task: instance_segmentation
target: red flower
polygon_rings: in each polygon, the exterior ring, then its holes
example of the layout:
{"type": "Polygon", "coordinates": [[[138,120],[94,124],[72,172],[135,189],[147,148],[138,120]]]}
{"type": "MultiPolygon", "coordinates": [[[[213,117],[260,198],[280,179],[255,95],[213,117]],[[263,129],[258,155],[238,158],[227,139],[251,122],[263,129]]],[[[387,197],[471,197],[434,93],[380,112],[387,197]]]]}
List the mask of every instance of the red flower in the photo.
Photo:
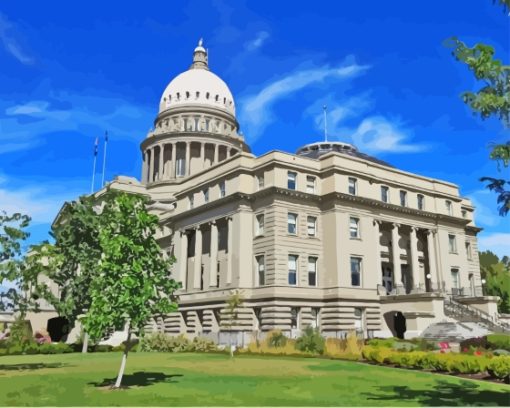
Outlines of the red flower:
{"type": "Polygon", "coordinates": [[[482,355],[482,352],[478,350],[474,352],[474,355],[478,356],[482,355]]]}
{"type": "Polygon", "coordinates": [[[468,348],[464,348],[463,351],[464,352],[468,352],[468,348]]]}

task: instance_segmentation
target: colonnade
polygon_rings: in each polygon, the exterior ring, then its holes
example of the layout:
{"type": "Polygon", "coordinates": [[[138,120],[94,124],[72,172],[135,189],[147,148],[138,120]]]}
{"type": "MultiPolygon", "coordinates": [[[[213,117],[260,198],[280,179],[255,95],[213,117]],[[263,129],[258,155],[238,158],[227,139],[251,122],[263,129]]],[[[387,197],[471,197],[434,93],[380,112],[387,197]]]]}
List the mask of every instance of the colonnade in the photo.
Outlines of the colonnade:
{"type": "MultiPolygon", "coordinates": [[[[402,225],[397,223],[391,223],[391,260],[393,267],[393,281],[398,295],[402,287],[403,277],[401,265],[399,241],[400,239],[400,232],[402,225]]],[[[412,286],[412,291],[417,291],[421,288],[423,283],[425,283],[426,276],[420,276],[420,272],[418,250],[418,238],[417,234],[420,228],[413,226],[408,226],[410,229],[409,237],[410,245],[410,262],[407,263],[411,266],[412,286]]],[[[429,286],[429,290],[434,287],[434,283],[439,283],[440,279],[436,265],[436,247],[435,238],[437,231],[428,229],[425,229],[427,240],[427,250],[428,268],[430,275],[429,286]]],[[[383,221],[379,220],[374,220],[374,224],[376,232],[376,261],[379,269],[381,264],[380,232],[383,221]]]]}
{"type": "Polygon", "coordinates": [[[203,170],[218,163],[239,152],[238,148],[223,144],[195,141],[177,141],[175,142],[167,142],[154,145],[144,151],[144,155],[142,180],[147,183],[158,181],[190,176],[193,170],[194,172],[203,170]],[[198,164],[192,170],[192,165],[191,161],[192,157],[198,160],[198,164]],[[198,155],[192,156],[192,147],[198,146],[198,155]]]}
{"type": "MultiPolygon", "coordinates": [[[[179,279],[183,285],[183,289],[187,288],[189,272],[193,273],[191,281],[193,286],[191,289],[200,289],[202,286],[202,272],[203,240],[202,233],[203,228],[206,224],[194,226],[192,229],[181,229],[175,239],[180,239],[179,270],[179,279]],[[195,233],[193,270],[188,272],[188,253],[189,235],[192,230],[195,233]]],[[[219,243],[218,222],[221,220],[216,220],[206,223],[210,230],[209,261],[209,278],[207,281],[209,287],[219,287],[218,276],[218,259],[219,243]]],[[[226,247],[227,263],[225,282],[228,286],[232,281],[232,264],[233,242],[233,217],[227,217],[222,220],[226,220],[227,248],[226,247]]]]}
{"type": "Polygon", "coordinates": [[[192,115],[174,115],[170,117],[159,119],[156,125],[156,132],[160,131],[169,132],[204,132],[230,135],[235,134],[236,128],[235,122],[225,120],[210,116],[190,114],[192,115]]]}

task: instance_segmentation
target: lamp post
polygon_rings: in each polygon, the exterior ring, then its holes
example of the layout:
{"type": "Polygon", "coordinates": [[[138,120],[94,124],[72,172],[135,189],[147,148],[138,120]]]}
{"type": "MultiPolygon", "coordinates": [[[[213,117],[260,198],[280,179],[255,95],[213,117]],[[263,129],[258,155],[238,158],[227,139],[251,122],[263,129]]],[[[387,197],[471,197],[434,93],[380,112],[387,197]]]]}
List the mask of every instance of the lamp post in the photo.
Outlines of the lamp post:
{"type": "Polygon", "coordinates": [[[486,284],[486,280],[485,279],[481,279],[482,289],[482,296],[486,295],[485,294],[485,287],[484,285],[486,284]]]}

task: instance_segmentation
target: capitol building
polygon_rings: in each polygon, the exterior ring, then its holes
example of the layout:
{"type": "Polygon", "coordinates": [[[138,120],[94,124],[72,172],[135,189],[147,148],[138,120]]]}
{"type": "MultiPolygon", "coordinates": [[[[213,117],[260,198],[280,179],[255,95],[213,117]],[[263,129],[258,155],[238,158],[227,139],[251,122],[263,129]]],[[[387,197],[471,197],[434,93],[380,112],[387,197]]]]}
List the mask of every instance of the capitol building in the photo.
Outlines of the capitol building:
{"type": "Polygon", "coordinates": [[[141,144],[143,163],[140,180],[120,175],[104,188],[135,192],[150,196],[150,210],[161,219],[157,238],[164,253],[176,258],[170,274],[183,285],[179,292],[179,311],[153,322],[152,329],[168,333],[209,336],[221,342],[222,333],[236,332],[244,341],[277,328],[290,336],[296,336],[307,326],[318,327],[324,336],[342,337],[351,329],[367,336],[395,336],[394,315],[399,312],[406,318],[406,338],[420,335],[430,324],[454,319],[446,302],[477,312],[484,318],[497,319],[496,298],[483,296],[478,257],[477,234],[480,230],[474,223],[472,202],[459,195],[459,187],[449,182],[409,173],[362,152],[351,144],[339,142],[319,142],[303,146],[293,153],[274,150],[255,157],[239,131],[234,98],[226,83],[209,69],[207,52],[200,42],[194,51],[191,67],[171,81],[163,91],[153,128],[141,144]],[[232,325],[225,303],[235,290],[240,290],[244,300],[232,325]]]}

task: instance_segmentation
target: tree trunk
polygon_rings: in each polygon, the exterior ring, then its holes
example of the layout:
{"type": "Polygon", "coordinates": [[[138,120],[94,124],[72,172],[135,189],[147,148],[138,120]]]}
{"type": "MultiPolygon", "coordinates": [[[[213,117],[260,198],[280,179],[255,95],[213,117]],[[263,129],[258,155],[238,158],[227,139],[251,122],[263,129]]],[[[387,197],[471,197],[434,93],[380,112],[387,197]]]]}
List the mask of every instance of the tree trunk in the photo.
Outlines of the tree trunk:
{"type": "Polygon", "coordinates": [[[128,354],[130,347],[130,343],[131,333],[129,325],[128,326],[128,330],[127,339],[124,352],[123,355],[121,364],[116,382],[113,388],[120,388],[122,380],[124,373],[126,363],[128,354]]]}
{"type": "Polygon", "coordinates": [[[87,353],[88,349],[88,343],[89,337],[88,333],[84,332],[83,340],[82,353],[87,353]]]}

